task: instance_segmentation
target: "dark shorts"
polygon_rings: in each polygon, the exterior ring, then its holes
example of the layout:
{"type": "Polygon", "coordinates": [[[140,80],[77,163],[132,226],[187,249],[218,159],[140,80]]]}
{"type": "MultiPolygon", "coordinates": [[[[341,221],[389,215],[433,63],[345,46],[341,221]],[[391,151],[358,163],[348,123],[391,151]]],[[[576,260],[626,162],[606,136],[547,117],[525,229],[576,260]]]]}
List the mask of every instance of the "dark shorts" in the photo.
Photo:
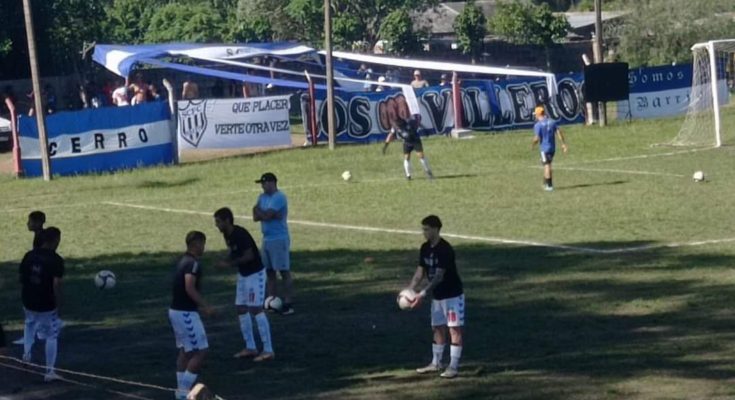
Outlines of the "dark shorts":
{"type": "Polygon", "coordinates": [[[541,161],[542,165],[552,164],[550,163],[552,163],[555,152],[541,152],[541,161]]]}
{"type": "Polygon", "coordinates": [[[421,140],[417,140],[419,141],[411,142],[404,142],[403,145],[403,153],[405,154],[409,154],[413,151],[419,152],[423,152],[423,148],[421,140]]]}

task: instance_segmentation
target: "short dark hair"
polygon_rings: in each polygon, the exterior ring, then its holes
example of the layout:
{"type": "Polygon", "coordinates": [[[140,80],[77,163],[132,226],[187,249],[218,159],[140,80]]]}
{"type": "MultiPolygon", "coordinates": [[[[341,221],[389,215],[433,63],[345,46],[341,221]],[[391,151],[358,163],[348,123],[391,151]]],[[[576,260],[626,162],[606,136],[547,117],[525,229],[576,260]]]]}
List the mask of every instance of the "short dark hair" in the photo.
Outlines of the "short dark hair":
{"type": "Polygon", "coordinates": [[[54,227],[50,227],[43,230],[40,235],[40,242],[43,244],[51,243],[60,239],[61,232],[58,228],[54,227]]]}
{"type": "Polygon", "coordinates": [[[214,217],[219,219],[228,221],[232,224],[234,224],[234,216],[230,208],[226,207],[223,207],[219,209],[214,213],[214,217]]]}
{"type": "Polygon", "coordinates": [[[28,216],[29,220],[31,220],[35,222],[38,222],[42,224],[45,223],[46,219],[45,213],[41,211],[35,210],[37,211],[32,211],[28,216]]]}
{"type": "Polygon", "coordinates": [[[442,227],[442,223],[438,216],[434,215],[429,215],[422,220],[421,223],[423,225],[439,229],[443,228],[442,227]]]}
{"type": "Polygon", "coordinates": [[[191,232],[187,233],[185,241],[187,246],[191,246],[191,244],[195,242],[199,242],[203,243],[206,242],[206,236],[203,232],[197,231],[189,231],[191,232]]]}

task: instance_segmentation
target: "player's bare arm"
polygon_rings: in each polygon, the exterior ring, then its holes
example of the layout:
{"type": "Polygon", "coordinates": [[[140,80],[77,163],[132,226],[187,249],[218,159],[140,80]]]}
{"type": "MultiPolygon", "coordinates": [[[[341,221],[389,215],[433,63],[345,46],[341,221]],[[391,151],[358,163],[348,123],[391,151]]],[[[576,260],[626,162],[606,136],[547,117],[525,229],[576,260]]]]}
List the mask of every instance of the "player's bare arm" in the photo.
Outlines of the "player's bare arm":
{"type": "Polygon", "coordinates": [[[391,130],[387,137],[386,136],[386,140],[382,149],[382,153],[385,154],[388,147],[391,141],[394,139],[395,135],[395,134],[392,128],[391,130]]]}
{"type": "Polygon", "coordinates": [[[262,220],[262,212],[258,206],[257,203],[253,208],[252,213],[254,222],[258,222],[262,220]]]}
{"type": "Polygon", "coordinates": [[[557,129],[557,135],[559,140],[560,140],[563,152],[566,153],[568,149],[564,136],[561,130],[562,129],[557,129]]]}
{"type": "Polygon", "coordinates": [[[55,297],[56,302],[57,314],[58,314],[62,304],[62,278],[58,277],[55,277],[53,281],[53,289],[55,297]]]}
{"type": "Polygon", "coordinates": [[[413,290],[415,291],[423,279],[425,275],[425,272],[423,268],[419,266],[416,270],[412,278],[408,287],[413,290]]]}
{"type": "Polygon", "coordinates": [[[187,294],[197,305],[204,315],[213,315],[213,309],[209,306],[201,295],[196,288],[197,277],[192,274],[185,274],[185,290],[187,294]]]}
{"type": "Polygon", "coordinates": [[[422,298],[426,296],[426,294],[430,292],[440,284],[444,280],[445,269],[437,268],[435,274],[433,278],[425,288],[418,293],[418,297],[422,298]]]}
{"type": "Polygon", "coordinates": [[[531,149],[535,149],[533,148],[538,144],[540,140],[538,136],[536,135],[534,135],[531,146],[531,149]]]}

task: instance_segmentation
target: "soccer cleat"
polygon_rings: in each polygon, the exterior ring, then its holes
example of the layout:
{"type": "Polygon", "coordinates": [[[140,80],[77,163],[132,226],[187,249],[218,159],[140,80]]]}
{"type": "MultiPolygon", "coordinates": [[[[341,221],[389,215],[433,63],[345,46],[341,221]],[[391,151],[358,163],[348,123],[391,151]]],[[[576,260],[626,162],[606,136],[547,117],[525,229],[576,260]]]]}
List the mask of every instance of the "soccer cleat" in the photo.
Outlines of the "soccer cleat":
{"type": "Polygon", "coordinates": [[[257,356],[258,356],[258,354],[257,350],[248,349],[246,348],[237,353],[232,356],[235,358],[253,358],[257,356]]]}
{"type": "Polygon", "coordinates": [[[187,400],[187,398],[188,392],[185,390],[177,389],[175,393],[175,395],[174,399],[177,400],[187,400]]]}
{"type": "Polygon", "coordinates": [[[440,374],[440,377],[448,379],[450,379],[454,378],[458,376],[458,370],[450,367],[440,374]]]}
{"type": "Polygon", "coordinates": [[[429,180],[434,180],[434,176],[432,172],[433,171],[427,171],[427,175],[429,180]]]}
{"type": "Polygon", "coordinates": [[[441,371],[441,365],[430,363],[430,364],[424,367],[418,368],[416,370],[417,373],[420,374],[435,373],[441,371]]]}
{"type": "Polygon", "coordinates": [[[408,181],[411,181],[412,179],[411,175],[407,175],[406,178],[408,181]]]}
{"type": "Polygon", "coordinates": [[[285,306],[284,304],[284,306],[280,312],[281,315],[291,315],[295,313],[295,311],[293,307],[289,305],[290,306],[285,306]]]}
{"type": "Polygon", "coordinates": [[[544,190],[548,192],[550,192],[554,191],[554,190],[553,186],[547,186],[549,185],[545,186],[544,185],[544,190]]]}
{"type": "Polygon", "coordinates": [[[55,381],[62,380],[62,377],[57,374],[53,371],[49,372],[44,375],[44,382],[51,382],[55,381]]]}
{"type": "Polygon", "coordinates": [[[259,355],[252,360],[255,362],[260,362],[273,360],[275,358],[275,354],[271,352],[270,353],[266,352],[264,352],[259,355]]]}

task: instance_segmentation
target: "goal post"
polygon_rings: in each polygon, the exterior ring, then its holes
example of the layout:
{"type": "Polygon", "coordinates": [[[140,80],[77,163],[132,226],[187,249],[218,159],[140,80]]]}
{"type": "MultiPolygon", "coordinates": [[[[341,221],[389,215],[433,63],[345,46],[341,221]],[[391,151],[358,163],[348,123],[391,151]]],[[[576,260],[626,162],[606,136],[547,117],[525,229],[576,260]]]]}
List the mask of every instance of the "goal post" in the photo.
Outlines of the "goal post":
{"type": "Polygon", "coordinates": [[[733,78],[735,63],[735,38],[726,40],[715,40],[696,44],[692,46],[693,60],[692,83],[687,112],[685,121],[676,137],[670,144],[684,146],[707,146],[719,147],[723,145],[723,137],[726,133],[735,130],[735,127],[723,126],[722,109],[728,105],[730,99],[728,86],[728,81],[733,78]]]}

